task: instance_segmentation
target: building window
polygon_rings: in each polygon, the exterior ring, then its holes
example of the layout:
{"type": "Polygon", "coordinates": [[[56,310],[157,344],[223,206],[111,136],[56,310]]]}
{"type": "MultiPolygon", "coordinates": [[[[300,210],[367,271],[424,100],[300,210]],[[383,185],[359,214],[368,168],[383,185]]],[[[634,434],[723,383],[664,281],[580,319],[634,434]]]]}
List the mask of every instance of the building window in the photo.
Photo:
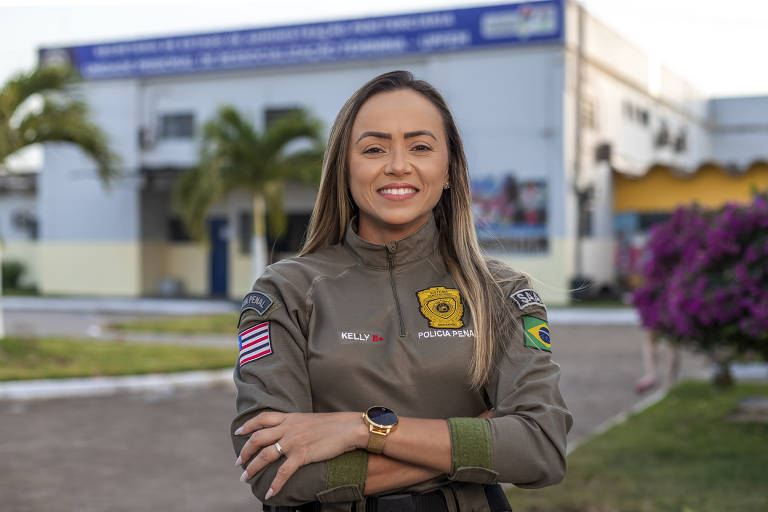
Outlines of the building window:
{"type": "Polygon", "coordinates": [[[643,126],[648,126],[650,122],[650,114],[648,109],[640,107],[628,100],[624,100],[622,103],[622,111],[625,118],[632,120],[643,126]]]}
{"type": "Polygon", "coordinates": [[[164,114],[160,116],[159,138],[164,139],[186,139],[194,137],[194,113],[174,113],[172,114],[164,114]]]}
{"type": "Polygon", "coordinates": [[[581,106],[582,124],[585,127],[594,130],[598,128],[597,115],[597,108],[596,101],[593,99],[582,98],[581,106]]]}
{"type": "Polygon", "coordinates": [[[296,107],[290,108],[269,108],[265,110],[265,128],[269,128],[273,123],[285,116],[296,112],[300,110],[300,109],[296,107]]]}
{"type": "Polygon", "coordinates": [[[687,142],[687,131],[685,127],[682,127],[679,132],[674,142],[674,148],[676,152],[681,153],[686,151],[688,143],[687,142]]]}
{"type": "Polygon", "coordinates": [[[286,215],[287,219],[286,230],[278,236],[272,232],[269,226],[269,216],[267,216],[267,245],[271,252],[271,261],[276,261],[281,255],[297,253],[302,247],[312,213],[306,213],[290,213],[286,215]]]}
{"type": "Polygon", "coordinates": [[[659,148],[667,145],[670,141],[670,135],[668,126],[666,121],[662,119],[658,130],[654,136],[654,143],[655,147],[659,148]]]}
{"type": "Polygon", "coordinates": [[[173,242],[186,242],[192,240],[188,233],[183,223],[180,218],[176,217],[171,217],[168,222],[168,239],[173,242]]]}
{"type": "Polygon", "coordinates": [[[638,109],[637,112],[638,122],[644,126],[648,126],[650,119],[649,111],[646,109],[638,109]]]}

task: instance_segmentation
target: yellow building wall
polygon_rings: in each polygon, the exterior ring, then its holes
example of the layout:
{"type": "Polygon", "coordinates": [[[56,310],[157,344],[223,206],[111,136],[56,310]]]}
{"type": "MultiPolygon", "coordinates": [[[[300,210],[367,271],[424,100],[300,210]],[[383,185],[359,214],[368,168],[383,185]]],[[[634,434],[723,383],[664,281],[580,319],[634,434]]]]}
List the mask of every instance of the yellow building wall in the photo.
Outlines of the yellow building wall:
{"type": "Polygon", "coordinates": [[[47,294],[121,296],[138,296],[141,292],[141,278],[140,274],[141,256],[140,244],[136,242],[85,241],[73,242],[47,242],[38,242],[39,272],[40,279],[39,283],[40,293],[47,294]]]}
{"type": "Polygon", "coordinates": [[[21,285],[28,286],[37,286],[39,283],[39,272],[38,245],[36,241],[8,241],[10,242],[0,243],[0,261],[6,262],[13,261],[21,262],[24,266],[24,273],[21,278],[21,285]]]}
{"type": "Polygon", "coordinates": [[[235,242],[230,242],[228,249],[228,294],[229,298],[239,301],[251,290],[253,284],[251,273],[251,255],[239,253],[239,243],[235,242]]]}
{"type": "Polygon", "coordinates": [[[491,254],[491,256],[508,264],[515,270],[526,274],[530,277],[533,288],[537,290],[545,303],[549,306],[562,305],[568,304],[570,300],[569,279],[571,273],[570,262],[574,244],[568,239],[551,237],[549,241],[549,252],[544,254],[526,256],[518,255],[507,255],[491,254]]]}
{"type": "Polygon", "coordinates": [[[165,279],[176,279],[182,283],[184,294],[191,296],[205,296],[209,294],[208,245],[191,242],[180,242],[176,243],[147,241],[142,244],[142,290],[144,295],[157,295],[159,283],[165,279]]]}
{"type": "Polygon", "coordinates": [[[751,200],[753,189],[764,190],[768,189],[768,164],[755,164],[747,171],[739,175],[729,174],[717,166],[703,166],[691,176],[679,176],[662,166],[655,166],[644,176],[636,178],[614,173],[614,209],[615,213],[634,212],[662,212],[671,211],[680,206],[695,202],[704,208],[713,209],[718,208],[730,201],[746,203],[751,200]]]}

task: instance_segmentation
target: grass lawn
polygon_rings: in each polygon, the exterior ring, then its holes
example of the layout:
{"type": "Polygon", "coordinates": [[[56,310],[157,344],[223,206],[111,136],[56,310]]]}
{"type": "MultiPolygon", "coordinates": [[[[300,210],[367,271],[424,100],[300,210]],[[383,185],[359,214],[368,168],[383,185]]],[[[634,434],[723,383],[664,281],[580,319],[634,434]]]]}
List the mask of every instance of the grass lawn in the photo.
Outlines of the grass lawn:
{"type": "Polygon", "coordinates": [[[11,338],[0,338],[0,381],[8,380],[122,375],[224,368],[234,366],[237,356],[236,350],[213,347],[196,347],[169,345],[132,344],[121,342],[88,341],[52,338],[11,338]]]}
{"type": "Polygon", "coordinates": [[[539,490],[513,489],[509,491],[510,501],[516,512],[566,511],[571,512],[688,512],[767,511],[768,505],[768,423],[734,423],[728,421],[728,417],[741,399],[747,396],[768,396],[768,384],[741,383],[726,391],[718,391],[706,382],[684,382],[672,390],[664,400],[618,426],[578,447],[568,458],[569,472],[560,485],[539,490]]]}
{"type": "Polygon", "coordinates": [[[165,316],[130,322],[110,324],[109,328],[120,331],[134,331],[164,333],[203,334],[226,334],[236,336],[239,313],[178,316],[165,316]]]}

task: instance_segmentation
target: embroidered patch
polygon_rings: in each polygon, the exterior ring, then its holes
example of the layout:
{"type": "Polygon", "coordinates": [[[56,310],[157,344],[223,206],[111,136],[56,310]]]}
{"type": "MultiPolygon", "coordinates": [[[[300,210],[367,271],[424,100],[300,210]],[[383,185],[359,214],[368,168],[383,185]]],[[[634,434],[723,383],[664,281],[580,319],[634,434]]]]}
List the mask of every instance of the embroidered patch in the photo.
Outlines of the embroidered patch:
{"type": "Polygon", "coordinates": [[[269,322],[263,322],[240,332],[238,336],[239,340],[239,368],[245,364],[262,358],[272,353],[269,322]]]}
{"type": "Polygon", "coordinates": [[[432,287],[416,292],[420,302],[420,312],[429,322],[429,326],[433,328],[460,328],[464,325],[462,320],[464,309],[461,301],[460,292],[456,289],[450,289],[442,287],[432,287]]]}
{"type": "Polygon", "coordinates": [[[522,309],[531,306],[539,306],[545,309],[545,306],[537,292],[532,289],[524,289],[512,293],[510,296],[517,304],[520,309],[522,309]]]}
{"type": "Polygon", "coordinates": [[[523,316],[525,335],[525,346],[531,347],[551,352],[551,344],[549,327],[546,321],[530,316],[523,316]]]}
{"type": "Polygon", "coordinates": [[[247,293],[242,302],[241,309],[241,313],[248,309],[255,310],[258,314],[263,315],[269,308],[273,304],[273,300],[266,294],[258,291],[247,293]]]}
{"type": "Polygon", "coordinates": [[[377,334],[373,334],[368,332],[342,331],[339,338],[342,343],[380,343],[384,341],[383,337],[377,334]]]}

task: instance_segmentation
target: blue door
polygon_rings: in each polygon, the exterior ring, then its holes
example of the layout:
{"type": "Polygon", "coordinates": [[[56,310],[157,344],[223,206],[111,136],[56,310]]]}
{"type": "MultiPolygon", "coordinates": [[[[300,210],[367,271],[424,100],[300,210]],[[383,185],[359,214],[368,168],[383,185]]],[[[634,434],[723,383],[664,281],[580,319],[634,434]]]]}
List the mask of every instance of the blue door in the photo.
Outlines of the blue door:
{"type": "Polygon", "coordinates": [[[227,219],[222,217],[213,217],[208,222],[208,230],[210,245],[209,267],[210,285],[210,293],[214,296],[227,296],[227,261],[228,263],[227,219]]]}

